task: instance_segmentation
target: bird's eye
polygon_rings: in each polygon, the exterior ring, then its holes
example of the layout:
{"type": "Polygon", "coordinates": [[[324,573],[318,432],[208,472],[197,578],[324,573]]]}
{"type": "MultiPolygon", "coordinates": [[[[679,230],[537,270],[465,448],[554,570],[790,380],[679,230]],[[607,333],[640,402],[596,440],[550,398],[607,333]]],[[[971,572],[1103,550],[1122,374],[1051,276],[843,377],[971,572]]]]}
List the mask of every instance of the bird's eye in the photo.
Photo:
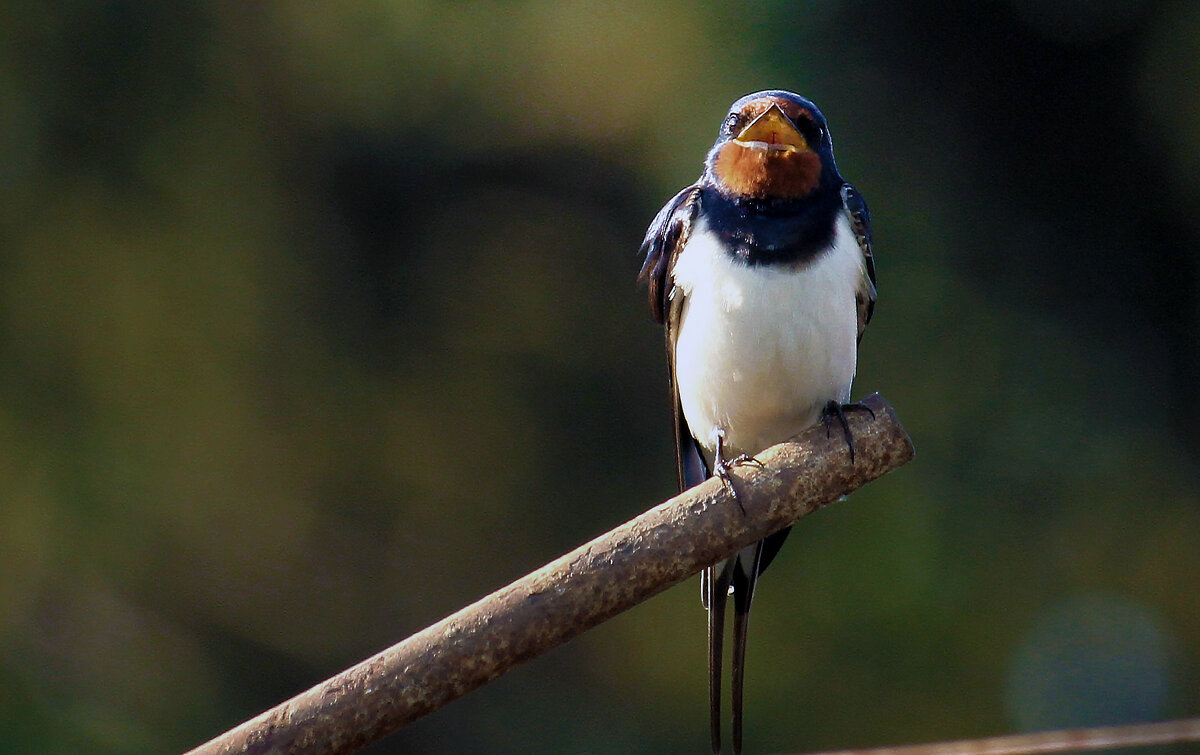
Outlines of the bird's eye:
{"type": "Polygon", "coordinates": [[[740,119],[736,113],[730,113],[727,117],[724,123],[724,130],[726,133],[733,134],[736,129],[740,119]]]}
{"type": "Polygon", "coordinates": [[[798,128],[808,141],[814,146],[823,142],[826,134],[826,130],[824,126],[811,120],[804,118],[796,119],[796,124],[798,128]]]}

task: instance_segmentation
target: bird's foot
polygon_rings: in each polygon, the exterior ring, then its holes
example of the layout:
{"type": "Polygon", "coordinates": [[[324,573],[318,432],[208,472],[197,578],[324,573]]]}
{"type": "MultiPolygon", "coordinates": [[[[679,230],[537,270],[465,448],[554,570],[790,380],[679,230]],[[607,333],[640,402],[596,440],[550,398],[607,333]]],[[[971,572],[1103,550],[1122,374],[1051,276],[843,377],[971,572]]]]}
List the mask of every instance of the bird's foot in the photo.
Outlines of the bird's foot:
{"type": "Polygon", "coordinates": [[[746,465],[752,465],[762,469],[763,465],[759,460],[748,454],[742,454],[730,460],[725,459],[725,433],[723,429],[719,429],[716,434],[717,446],[713,468],[713,474],[718,477],[744,514],[745,509],[733,484],[731,470],[737,466],[746,465]]]}
{"type": "Polygon", "coordinates": [[[752,455],[746,454],[742,454],[737,457],[729,462],[728,461],[728,466],[732,466],[749,465],[754,466],[760,469],[764,469],[765,467],[762,462],[752,455]]]}
{"type": "Polygon", "coordinates": [[[858,402],[844,404],[831,400],[824,407],[822,413],[822,421],[826,427],[827,438],[831,433],[832,422],[835,418],[841,426],[849,452],[851,462],[855,461],[855,448],[853,436],[846,418],[847,412],[864,411],[870,414],[872,419],[875,419],[875,413],[869,406],[858,402]]]}
{"type": "Polygon", "coordinates": [[[752,465],[761,469],[765,466],[757,459],[747,454],[743,454],[727,462],[718,460],[714,465],[714,475],[720,479],[726,489],[738,504],[744,514],[745,509],[733,484],[730,472],[734,467],[745,465],[752,465]]]}

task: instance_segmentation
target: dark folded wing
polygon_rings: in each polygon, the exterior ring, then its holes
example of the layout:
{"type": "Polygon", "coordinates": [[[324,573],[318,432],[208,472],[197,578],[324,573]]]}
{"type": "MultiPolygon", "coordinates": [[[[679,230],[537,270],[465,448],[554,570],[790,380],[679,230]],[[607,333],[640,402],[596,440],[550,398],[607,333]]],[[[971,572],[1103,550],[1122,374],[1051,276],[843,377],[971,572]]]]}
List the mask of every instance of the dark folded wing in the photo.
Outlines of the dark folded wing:
{"type": "Polygon", "coordinates": [[[861,194],[851,185],[847,183],[842,185],[841,194],[844,207],[851,222],[851,226],[863,255],[864,276],[856,296],[858,316],[858,338],[860,339],[873,314],[877,294],[876,285],[876,276],[871,239],[869,210],[861,194]]]}
{"type": "Polygon", "coordinates": [[[699,189],[695,185],[678,192],[657,214],[650,225],[640,249],[645,259],[637,280],[647,283],[652,313],[656,322],[666,325],[668,298],[670,291],[670,270],[679,251],[687,240],[698,207],[699,189]]]}
{"type": "Polygon", "coordinates": [[[683,293],[673,288],[671,273],[675,260],[688,239],[698,207],[699,188],[692,186],[679,192],[659,211],[649,227],[641,248],[645,260],[638,279],[647,283],[650,303],[654,319],[664,325],[669,383],[675,426],[675,445],[679,486],[681,491],[701,482],[709,476],[709,472],[683,415],[675,379],[674,353],[684,302],[683,293]]]}

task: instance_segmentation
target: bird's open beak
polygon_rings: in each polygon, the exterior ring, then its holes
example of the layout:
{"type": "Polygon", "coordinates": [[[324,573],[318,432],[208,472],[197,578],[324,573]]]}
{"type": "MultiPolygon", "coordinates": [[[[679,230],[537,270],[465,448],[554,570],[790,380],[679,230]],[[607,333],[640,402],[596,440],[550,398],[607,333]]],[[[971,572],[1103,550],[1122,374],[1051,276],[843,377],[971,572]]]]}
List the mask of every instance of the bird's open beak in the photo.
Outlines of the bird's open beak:
{"type": "Polygon", "coordinates": [[[734,140],[747,148],[765,151],[812,151],[806,140],[776,103],[769,108],[743,129],[734,140]]]}

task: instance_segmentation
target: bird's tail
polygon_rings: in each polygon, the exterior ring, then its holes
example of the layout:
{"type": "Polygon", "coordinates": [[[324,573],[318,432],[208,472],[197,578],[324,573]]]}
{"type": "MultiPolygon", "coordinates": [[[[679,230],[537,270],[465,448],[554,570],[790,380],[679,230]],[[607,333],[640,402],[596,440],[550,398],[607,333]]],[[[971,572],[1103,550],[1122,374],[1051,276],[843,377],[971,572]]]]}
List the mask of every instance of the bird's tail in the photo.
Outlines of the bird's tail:
{"type": "Polygon", "coordinates": [[[724,617],[729,588],[737,556],[705,569],[702,576],[702,598],[707,610],[708,626],[708,667],[711,747],[714,755],[719,755],[721,751],[721,708],[724,617]]]}
{"type": "Polygon", "coordinates": [[[705,570],[702,576],[703,599],[708,612],[708,644],[710,719],[710,734],[713,753],[717,755],[721,752],[721,716],[722,672],[724,641],[724,617],[728,596],[732,592],[734,601],[731,661],[731,674],[732,742],[734,755],[741,752],[742,742],[743,696],[749,612],[757,579],[763,565],[764,540],[725,561],[705,570]]]}
{"type": "Polygon", "coordinates": [[[737,755],[741,752],[742,744],[743,696],[749,612],[757,580],[762,568],[764,540],[752,546],[753,552],[749,564],[741,563],[733,572],[734,619],[733,628],[733,643],[731,661],[732,688],[731,693],[733,754],[737,755]]]}

